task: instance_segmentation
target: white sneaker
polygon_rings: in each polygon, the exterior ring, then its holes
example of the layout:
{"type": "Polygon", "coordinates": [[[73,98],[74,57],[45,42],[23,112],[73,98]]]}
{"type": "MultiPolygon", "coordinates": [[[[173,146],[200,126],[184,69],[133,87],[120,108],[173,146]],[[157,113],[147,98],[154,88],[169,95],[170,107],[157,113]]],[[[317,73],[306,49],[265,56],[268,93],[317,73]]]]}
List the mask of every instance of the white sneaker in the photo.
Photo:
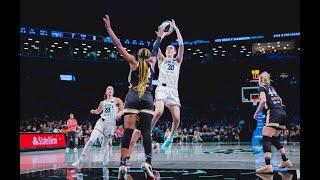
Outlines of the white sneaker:
{"type": "Polygon", "coordinates": [[[72,164],[73,167],[79,168],[83,166],[83,161],[81,161],[80,157],[78,160],[73,163],[72,164]]]}
{"type": "Polygon", "coordinates": [[[119,168],[118,175],[118,180],[124,179],[125,180],[127,179],[127,174],[128,170],[126,166],[125,165],[121,165],[119,168]]]}
{"type": "Polygon", "coordinates": [[[66,153],[70,152],[69,151],[69,148],[66,148],[66,153]]]}
{"type": "Polygon", "coordinates": [[[159,143],[155,143],[154,145],[153,143],[153,149],[155,153],[159,153],[160,151],[160,144],[159,143]]]}
{"type": "Polygon", "coordinates": [[[145,178],[148,179],[153,179],[155,178],[153,173],[152,170],[152,166],[149,164],[145,162],[143,164],[142,162],[141,168],[144,172],[145,174],[145,178]]]}
{"type": "Polygon", "coordinates": [[[72,151],[77,152],[78,151],[77,148],[73,148],[75,149],[72,151]]]}

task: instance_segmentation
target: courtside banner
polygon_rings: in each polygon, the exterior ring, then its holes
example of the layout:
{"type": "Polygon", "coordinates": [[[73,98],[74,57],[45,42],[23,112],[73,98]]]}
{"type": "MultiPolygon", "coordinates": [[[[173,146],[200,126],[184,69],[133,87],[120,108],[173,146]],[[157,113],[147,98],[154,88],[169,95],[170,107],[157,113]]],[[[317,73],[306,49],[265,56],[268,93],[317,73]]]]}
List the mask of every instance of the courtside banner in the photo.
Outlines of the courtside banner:
{"type": "Polygon", "coordinates": [[[20,133],[20,150],[31,149],[44,149],[57,148],[62,147],[62,148],[66,147],[66,143],[65,134],[61,133],[20,133]]]}

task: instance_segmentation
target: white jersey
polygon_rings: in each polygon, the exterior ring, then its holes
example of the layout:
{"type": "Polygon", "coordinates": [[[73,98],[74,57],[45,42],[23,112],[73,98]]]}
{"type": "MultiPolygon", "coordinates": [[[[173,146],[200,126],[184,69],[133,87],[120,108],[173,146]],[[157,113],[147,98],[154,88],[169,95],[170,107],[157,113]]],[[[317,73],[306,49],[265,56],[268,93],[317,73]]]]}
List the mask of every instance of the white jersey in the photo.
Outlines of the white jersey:
{"type": "Polygon", "coordinates": [[[165,83],[167,87],[171,87],[177,89],[178,89],[178,83],[180,70],[181,62],[178,62],[176,59],[170,60],[168,58],[164,58],[164,60],[160,63],[158,63],[159,71],[159,75],[158,79],[159,83],[165,83]]]}
{"type": "Polygon", "coordinates": [[[107,121],[115,124],[116,122],[116,116],[118,113],[118,106],[117,108],[114,96],[112,99],[108,101],[106,100],[105,99],[102,103],[102,107],[103,109],[101,115],[100,115],[103,119],[107,120],[107,121]]]}

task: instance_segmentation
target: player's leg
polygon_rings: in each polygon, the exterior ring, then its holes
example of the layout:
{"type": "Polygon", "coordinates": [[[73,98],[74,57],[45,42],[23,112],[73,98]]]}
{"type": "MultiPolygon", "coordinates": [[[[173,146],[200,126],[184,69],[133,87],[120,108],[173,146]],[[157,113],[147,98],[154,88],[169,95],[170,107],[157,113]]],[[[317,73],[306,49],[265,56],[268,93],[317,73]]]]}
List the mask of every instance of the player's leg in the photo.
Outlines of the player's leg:
{"type": "Polygon", "coordinates": [[[123,136],[121,140],[121,165],[125,165],[126,163],[126,159],[129,153],[129,147],[132,136],[133,133],[135,128],[137,116],[137,114],[128,114],[123,118],[125,118],[124,123],[124,132],[123,136]]]}
{"type": "Polygon", "coordinates": [[[157,86],[156,90],[155,91],[155,101],[156,99],[155,108],[155,112],[154,112],[151,124],[151,131],[154,128],[157,122],[163,113],[164,109],[165,102],[168,96],[168,91],[166,87],[161,86],[157,86]]]}
{"type": "MultiPolygon", "coordinates": [[[[155,106],[155,110],[154,115],[152,119],[151,125],[151,129],[153,129],[155,126],[157,122],[163,113],[164,109],[164,101],[163,99],[159,99],[157,100],[156,101],[155,106]]],[[[160,94],[162,93],[160,92],[157,93],[161,95],[158,95],[158,99],[159,98],[164,96],[160,94]]]]}
{"type": "Polygon", "coordinates": [[[142,112],[140,113],[139,114],[139,121],[137,125],[137,130],[138,128],[141,132],[141,135],[143,139],[143,143],[145,154],[145,163],[142,164],[141,167],[143,169],[147,176],[152,177],[154,177],[154,175],[152,171],[151,161],[152,159],[152,148],[151,129],[151,123],[153,115],[150,113],[142,112]]]}
{"type": "Polygon", "coordinates": [[[178,127],[180,123],[180,105],[173,104],[175,105],[169,105],[169,109],[171,113],[172,117],[173,120],[171,129],[170,134],[166,140],[165,141],[161,148],[162,151],[164,151],[168,150],[173,141],[174,135],[177,130],[178,127]]]}
{"type": "Polygon", "coordinates": [[[122,179],[122,178],[126,179],[127,174],[128,170],[127,163],[127,157],[129,153],[129,147],[132,135],[135,128],[137,118],[137,114],[135,113],[127,113],[124,117],[124,133],[121,139],[121,154],[119,171],[118,175],[118,179],[122,179]]]}
{"type": "Polygon", "coordinates": [[[180,108],[181,106],[179,97],[177,89],[168,89],[168,96],[166,101],[167,105],[168,106],[172,116],[173,121],[169,137],[168,137],[164,143],[161,148],[162,151],[166,151],[170,146],[172,144],[173,138],[174,135],[180,123],[180,108]]]}
{"type": "Polygon", "coordinates": [[[136,126],[136,122],[138,117],[139,110],[139,103],[140,99],[138,96],[137,92],[133,91],[134,90],[129,90],[125,99],[124,112],[124,131],[123,135],[121,139],[121,150],[120,165],[118,175],[118,179],[126,179],[128,170],[127,163],[127,158],[129,151],[129,147],[133,132],[136,126]]]}
{"type": "Polygon", "coordinates": [[[137,129],[135,129],[132,135],[132,136],[129,147],[129,151],[127,159],[129,160],[131,155],[134,151],[135,145],[137,141],[141,136],[141,131],[137,129]]]}
{"type": "Polygon", "coordinates": [[[281,132],[281,130],[276,130],[276,132],[274,136],[272,136],[272,145],[274,145],[279,152],[281,156],[282,160],[282,161],[279,165],[280,168],[288,168],[292,167],[292,163],[291,162],[286,156],[285,148],[283,146],[280,142],[278,136],[279,138],[279,136],[281,132]]]}
{"type": "Polygon", "coordinates": [[[276,130],[272,127],[264,126],[263,131],[263,136],[262,141],[263,145],[263,149],[265,161],[265,166],[262,167],[256,170],[257,173],[269,173],[273,172],[273,169],[270,160],[271,162],[271,145],[272,137],[275,133],[276,130]]]}
{"type": "Polygon", "coordinates": [[[81,167],[83,164],[85,159],[89,154],[91,148],[95,141],[101,136],[103,132],[102,129],[103,129],[101,124],[101,122],[103,120],[99,119],[96,124],[91,134],[89,139],[85,145],[79,158],[78,161],[74,162],[72,165],[76,167],[81,167]]]}
{"type": "Polygon", "coordinates": [[[286,157],[286,153],[284,148],[282,144],[280,143],[279,138],[280,133],[281,135],[281,130],[285,129],[286,119],[286,114],[284,110],[280,110],[282,111],[278,111],[277,115],[278,113],[277,119],[280,119],[276,122],[279,122],[279,128],[276,128],[276,132],[275,133],[273,137],[272,135],[272,143],[276,148],[279,152],[281,156],[282,160],[282,161],[279,165],[280,168],[289,168],[293,166],[290,160],[286,157]]]}
{"type": "Polygon", "coordinates": [[[109,159],[111,148],[110,141],[112,141],[113,133],[114,135],[115,126],[109,124],[105,124],[104,128],[103,141],[101,146],[103,153],[103,164],[105,167],[108,163],[110,158],[109,159]]]}
{"type": "Polygon", "coordinates": [[[179,126],[180,122],[180,106],[176,105],[172,105],[174,106],[170,106],[169,109],[171,113],[172,117],[173,120],[171,129],[170,136],[173,137],[179,126]]]}
{"type": "Polygon", "coordinates": [[[139,115],[139,122],[138,122],[136,127],[141,131],[142,140],[146,158],[144,163],[141,166],[142,170],[144,171],[147,178],[149,177],[150,178],[154,179],[154,175],[152,171],[151,161],[152,159],[152,147],[151,128],[151,124],[153,117],[154,113],[154,109],[153,98],[151,92],[147,92],[142,99],[142,106],[139,115]]]}

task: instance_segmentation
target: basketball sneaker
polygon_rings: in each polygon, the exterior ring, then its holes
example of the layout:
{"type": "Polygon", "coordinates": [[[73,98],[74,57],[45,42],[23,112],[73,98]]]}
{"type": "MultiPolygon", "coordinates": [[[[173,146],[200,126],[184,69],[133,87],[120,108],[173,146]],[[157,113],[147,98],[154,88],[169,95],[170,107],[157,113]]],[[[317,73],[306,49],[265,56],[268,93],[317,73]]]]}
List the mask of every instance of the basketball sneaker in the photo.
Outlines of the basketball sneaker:
{"type": "Polygon", "coordinates": [[[281,168],[291,168],[293,166],[290,160],[286,160],[288,161],[282,161],[279,165],[278,167],[281,168]]]}
{"type": "Polygon", "coordinates": [[[118,176],[118,180],[126,180],[127,178],[128,169],[127,168],[125,165],[121,165],[119,168],[118,176]]]}
{"type": "Polygon", "coordinates": [[[256,170],[256,173],[272,173],[273,171],[272,165],[266,165],[256,170]]]}
{"type": "Polygon", "coordinates": [[[163,145],[161,147],[161,151],[167,151],[172,143],[173,141],[173,137],[168,137],[165,141],[163,145]]]}
{"type": "Polygon", "coordinates": [[[80,168],[83,166],[84,163],[80,158],[78,159],[73,163],[72,164],[73,167],[80,168]]]}
{"type": "Polygon", "coordinates": [[[145,178],[150,180],[154,180],[155,178],[155,177],[152,171],[152,166],[149,164],[145,162],[143,164],[142,162],[141,168],[144,172],[145,174],[145,178]]]}

